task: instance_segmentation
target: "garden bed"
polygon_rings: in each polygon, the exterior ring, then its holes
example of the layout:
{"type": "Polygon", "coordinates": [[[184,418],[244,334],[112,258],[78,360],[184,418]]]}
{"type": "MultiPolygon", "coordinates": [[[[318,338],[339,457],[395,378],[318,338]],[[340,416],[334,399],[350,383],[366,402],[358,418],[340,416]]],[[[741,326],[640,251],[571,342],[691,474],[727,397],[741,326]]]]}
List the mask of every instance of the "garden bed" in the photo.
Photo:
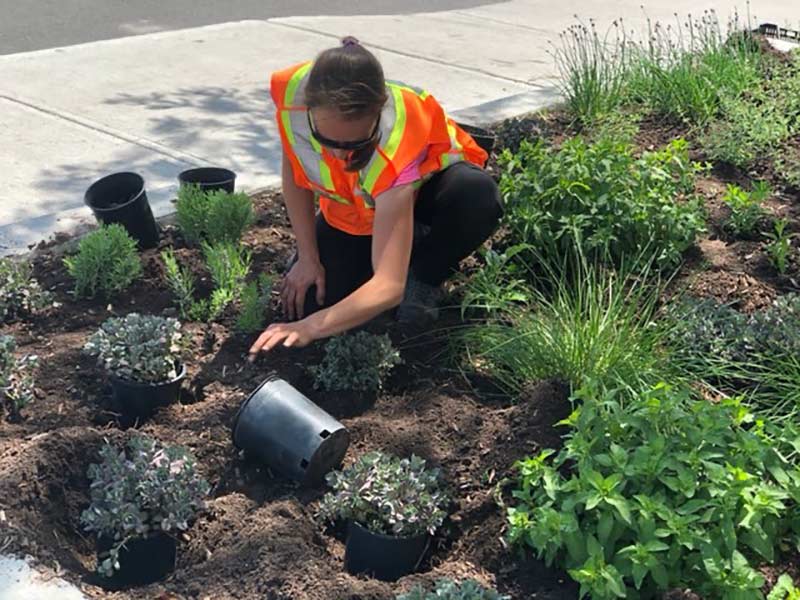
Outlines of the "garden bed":
{"type": "MultiPolygon", "coordinates": [[[[308,368],[322,360],[321,343],[302,350],[279,349],[250,364],[246,354],[254,336],[236,333],[233,314],[212,323],[184,323],[190,351],[184,359],[188,372],[180,403],[160,410],[138,430],[163,442],[183,445],[195,455],[201,473],[212,485],[207,509],[180,539],[176,571],[163,582],[127,591],[107,592],[98,584],[93,537],[81,531],[80,514],[89,504],[87,471],[105,439],[120,443],[128,435],[111,409],[110,388],[100,368],[80,350],[88,337],[109,317],[134,312],[175,314],[174,300],[166,285],[160,250],[173,247],[180,262],[203,274],[201,252],[186,245],[175,227],[167,227],[159,248],[143,252],[144,276],[114,302],[75,300],[59,249],[43,245],[34,252],[34,273],[43,286],[54,293],[57,305],[34,319],[3,326],[0,332],[14,335],[22,352],[38,355],[36,399],[26,407],[22,421],[0,422],[0,549],[29,556],[78,584],[89,597],[158,598],[390,599],[419,582],[431,582],[439,577],[472,578],[516,598],[577,598],[577,588],[569,577],[507,546],[505,511],[498,504],[515,461],[561,444],[556,423],[571,414],[567,386],[551,380],[528,386],[518,399],[503,393],[491,380],[450,367],[447,328],[461,324],[457,286],[452,296],[453,304],[433,331],[402,331],[388,318],[378,319],[369,329],[389,333],[404,358],[378,396],[315,391],[308,368]],[[350,429],[352,441],[344,463],[375,449],[402,457],[415,453],[439,468],[453,497],[444,527],[437,533],[418,573],[391,584],[347,575],[343,568],[343,530],[323,526],[314,516],[324,489],[301,489],[244,457],[232,446],[231,426],[240,403],[271,372],[285,378],[350,429]]],[[[733,236],[727,227],[730,209],[721,201],[729,184],[749,189],[755,181],[765,180],[773,190],[764,206],[768,219],[787,218],[787,233],[800,233],[798,189],[775,173],[770,162],[746,170],[718,161],[694,182],[708,213],[707,230],[688,252],[669,289],[718,300],[747,313],[764,308],[781,295],[800,290],[800,265],[795,244],[784,274],[778,274],[764,250],[764,239],[733,236]]],[[[280,273],[292,249],[292,237],[279,194],[267,193],[255,197],[256,223],[242,240],[253,253],[252,272],[280,273]]],[[[502,145],[540,137],[557,146],[579,131],[563,110],[523,119],[499,130],[502,145]]],[[[633,139],[636,155],[661,148],[677,137],[689,138],[692,160],[707,160],[694,142],[695,132],[673,120],[649,116],[640,119],[633,139]]],[[[797,557],[789,555],[776,566],[762,569],[769,585],[785,570],[797,577],[797,557]]],[[[212,283],[200,279],[197,291],[206,296],[212,283]]],[[[790,142],[785,152],[800,154],[797,142],[790,142]]],[[[473,259],[466,270],[475,273],[481,265],[473,259]]],[[[505,244],[502,233],[493,240],[499,249],[505,244]]],[[[497,174],[499,167],[493,158],[490,168],[497,174]]]]}

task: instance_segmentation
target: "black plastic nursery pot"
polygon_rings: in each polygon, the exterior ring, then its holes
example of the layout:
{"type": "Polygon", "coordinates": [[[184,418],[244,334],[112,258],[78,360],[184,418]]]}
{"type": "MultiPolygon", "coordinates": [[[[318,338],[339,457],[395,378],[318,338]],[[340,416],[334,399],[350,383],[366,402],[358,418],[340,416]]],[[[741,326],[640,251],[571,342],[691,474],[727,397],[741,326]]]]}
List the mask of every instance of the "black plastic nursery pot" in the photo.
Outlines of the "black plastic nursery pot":
{"type": "Polygon", "coordinates": [[[356,522],[349,522],[345,552],[345,568],[349,574],[365,574],[384,581],[394,581],[417,570],[427,549],[430,539],[428,535],[409,537],[396,537],[371,532],[356,522]]]}
{"type": "Polygon", "coordinates": [[[243,402],[235,418],[232,433],[234,445],[257,458],[282,475],[309,486],[320,485],[327,473],[340,465],[349,445],[350,436],[344,426],[284,380],[270,376],[243,402]]]}
{"type": "Polygon", "coordinates": [[[147,198],[144,179],[140,175],[130,172],[122,172],[106,176],[93,183],[85,192],[84,201],[89,206],[98,222],[105,224],[121,224],[137,242],[140,249],[157,247],[159,240],[159,231],[147,198]]]}
{"type": "MultiPolygon", "coordinates": [[[[102,584],[109,589],[116,589],[128,587],[146,585],[161,580],[174,570],[177,552],[176,541],[173,537],[163,532],[145,538],[130,540],[120,549],[119,556],[120,569],[115,571],[112,577],[102,577],[102,584]]],[[[102,560],[113,545],[113,539],[101,536],[97,541],[98,560],[102,560]]]]}
{"type": "Polygon", "coordinates": [[[490,155],[493,150],[496,142],[496,137],[493,133],[486,129],[472,125],[457,123],[458,127],[459,127],[471,136],[478,145],[490,155]]]}
{"type": "Polygon", "coordinates": [[[186,170],[180,173],[178,177],[179,183],[181,187],[188,184],[196,185],[205,191],[223,190],[230,193],[234,193],[236,174],[232,171],[224,168],[214,167],[203,167],[186,170]]]}
{"type": "Polygon", "coordinates": [[[185,365],[181,365],[175,378],[166,382],[153,384],[126,380],[110,374],[109,378],[112,388],[112,400],[115,409],[127,417],[136,418],[146,418],[152,415],[157,408],[171,404],[178,400],[181,384],[186,375],[185,365]]]}

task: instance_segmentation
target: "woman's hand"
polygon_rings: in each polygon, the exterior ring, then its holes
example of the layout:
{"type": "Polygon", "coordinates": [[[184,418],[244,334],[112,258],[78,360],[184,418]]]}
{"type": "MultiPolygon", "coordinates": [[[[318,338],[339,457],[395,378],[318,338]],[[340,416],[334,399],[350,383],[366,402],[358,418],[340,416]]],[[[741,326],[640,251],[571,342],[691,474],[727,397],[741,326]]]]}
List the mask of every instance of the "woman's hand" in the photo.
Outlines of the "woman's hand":
{"type": "Polygon", "coordinates": [[[307,291],[311,285],[316,285],[316,299],[319,306],[323,305],[325,297],[325,270],[320,262],[300,258],[291,268],[284,278],[281,291],[281,299],[285,315],[290,321],[304,318],[304,306],[307,291]]]}
{"type": "Polygon", "coordinates": [[[306,321],[300,321],[291,323],[273,323],[263,332],[249,350],[249,358],[250,362],[255,361],[259,352],[264,351],[269,351],[282,342],[284,347],[304,347],[314,340],[314,338],[306,321]]]}

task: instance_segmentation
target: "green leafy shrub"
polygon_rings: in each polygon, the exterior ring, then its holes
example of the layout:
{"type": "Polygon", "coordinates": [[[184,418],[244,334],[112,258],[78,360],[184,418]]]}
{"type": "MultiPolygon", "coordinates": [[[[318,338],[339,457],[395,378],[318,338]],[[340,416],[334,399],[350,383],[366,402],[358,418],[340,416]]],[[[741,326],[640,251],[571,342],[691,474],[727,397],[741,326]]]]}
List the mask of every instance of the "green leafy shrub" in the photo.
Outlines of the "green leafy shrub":
{"type": "Polygon", "coordinates": [[[325,345],[325,355],[320,365],[311,367],[315,388],[330,391],[353,391],[376,392],[381,389],[384,379],[394,367],[402,362],[399,353],[394,347],[388,335],[377,335],[364,331],[341,335],[331,338],[325,345]]]}
{"type": "Polygon", "coordinates": [[[251,253],[230,243],[207,244],[203,243],[203,250],[207,267],[215,284],[215,288],[211,295],[208,313],[210,319],[217,319],[229,305],[238,299],[242,292],[251,264],[251,253]]]}
{"type": "Polygon", "coordinates": [[[600,599],[632,597],[637,589],[640,597],[658,597],[658,591],[689,586],[708,598],[759,598],[763,579],[747,557],[772,562],[784,536],[797,534],[800,470],[782,457],[798,433],[759,424],[738,400],[724,400],[718,403],[694,400],[687,391],[661,384],[650,391],[621,402],[613,391],[600,392],[590,384],[576,395],[582,403],[566,421],[569,430],[562,451],[548,450],[520,462],[514,506],[508,509],[511,540],[531,547],[549,563],[564,567],[581,586],[581,594],[600,599]]]}
{"type": "Polygon", "coordinates": [[[644,283],[649,268],[637,264],[619,271],[580,261],[568,272],[549,268],[541,278],[553,288],[550,292],[542,286],[529,286],[523,294],[529,298],[528,304],[508,304],[489,317],[485,322],[466,329],[460,335],[472,367],[495,378],[511,393],[518,393],[529,383],[545,379],[560,379],[578,388],[589,378],[613,387],[623,381],[635,389],[653,385],[670,374],[670,365],[660,350],[667,333],[655,323],[656,311],[662,287],[654,277],[652,284],[644,283]],[[632,273],[643,273],[641,280],[632,273]]]}
{"type": "Polygon", "coordinates": [[[731,213],[726,225],[735,235],[750,236],[754,233],[766,214],[762,206],[763,201],[771,194],[768,186],[764,181],[754,186],[753,190],[749,193],[735,185],[729,184],[722,201],[730,208],[731,213]]]}
{"type": "Polygon", "coordinates": [[[119,567],[119,551],[129,540],[145,538],[160,532],[186,531],[191,522],[204,507],[204,499],[211,488],[198,472],[194,457],[180,446],[166,446],[148,437],[137,435],[128,442],[126,450],[107,443],[100,450],[101,463],[89,465],[88,476],[90,480],[91,505],[81,514],[81,522],[85,530],[114,540],[108,556],[99,562],[96,571],[109,578],[119,567]]]}
{"type": "Polygon", "coordinates": [[[343,470],[329,473],[325,478],[332,490],[323,497],[319,509],[320,519],[331,521],[353,521],[376,533],[401,537],[412,537],[427,533],[433,535],[446,516],[445,507],[449,499],[440,484],[438,470],[426,469],[426,461],[414,455],[409,459],[402,459],[377,452],[371,452],[362,456],[352,465],[343,470]]]}
{"type": "Polygon", "coordinates": [[[447,579],[437,580],[434,591],[425,591],[424,587],[419,585],[410,592],[396,596],[396,600],[510,600],[509,596],[501,595],[495,590],[486,588],[473,580],[466,580],[460,583],[447,579]]]}
{"type": "Polygon", "coordinates": [[[252,202],[248,195],[243,193],[231,193],[221,190],[206,192],[196,185],[185,185],[180,188],[176,205],[177,222],[187,242],[199,244],[202,240],[212,244],[225,243],[236,245],[240,242],[244,232],[255,221],[252,202]]]}
{"type": "Polygon", "coordinates": [[[176,319],[131,313],[123,317],[112,317],[105,321],[99,330],[90,337],[84,347],[85,352],[98,358],[98,362],[108,372],[121,379],[147,383],[160,383],[172,380],[177,376],[181,362],[182,346],[181,325],[176,319]]]}
{"type": "Polygon", "coordinates": [[[10,322],[19,318],[31,317],[45,308],[52,303],[52,295],[42,289],[38,282],[33,278],[30,265],[26,262],[16,261],[9,258],[0,258],[0,323],[10,322]]]}
{"type": "Polygon", "coordinates": [[[519,154],[504,152],[500,159],[503,170],[500,187],[506,202],[506,219],[516,242],[527,244],[546,262],[557,264],[563,257],[580,253],[590,258],[602,258],[618,263],[625,257],[637,256],[645,252],[656,254],[656,263],[661,267],[674,266],[705,226],[701,200],[692,194],[695,176],[702,166],[689,160],[687,143],[681,139],[675,140],[662,150],[635,157],[630,144],[609,138],[602,139],[590,144],[577,137],[567,140],[557,151],[540,142],[533,144],[523,142],[519,154]]]}
{"type": "Polygon", "coordinates": [[[462,301],[462,316],[468,309],[475,308],[482,310],[491,315],[507,310],[511,306],[529,301],[528,285],[523,277],[524,273],[522,266],[513,261],[514,257],[524,251],[530,250],[526,245],[518,245],[507,249],[502,254],[490,249],[483,252],[484,264],[482,268],[467,278],[463,278],[464,288],[464,295],[462,301]]]}
{"type": "Polygon", "coordinates": [[[238,330],[247,333],[259,332],[264,327],[267,312],[269,308],[275,277],[262,273],[257,281],[250,282],[243,290],[241,296],[241,306],[236,325],[238,330]]]}
{"type": "Polygon", "coordinates": [[[22,409],[35,399],[35,383],[33,371],[38,362],[38,358],[33,355],[16,356],[17,349],[15,340],[12,336],[2,335],[0,339],[0,392],[2,396],[2,406],[5,410],[8,417],[13,418],[18,418],[22,409]]]}
{"type": "Polygon", "coordinates": [[[770,259],[771,263],[780,274],[785,274],[788,267],[788,263],[792,248],[791,243],[791,235],[786,230],[788,223],[787,218],[782,218],[775,221],[773,232],[767,234],[770,240],[766,245],[765,249],[770,259]]]}
{"type": "Polygon", "coordinates": [[[740,168],[748,168],[758,159],[776,151],[791,134],[790,118],[772,97],[758,95],[759,98],[746,97],[726,98],[722,103],[721,115],[710,123],[707,129],[700,137],[700,144],[709,158],[716,161],[724,161],[740,168]]]}
{"type": "Polygon", "coordinates": [[[776,584],[767,596],[767,600],[800,600],[800,590],[794,584],[790,575],[784,573],[779,578],[776,584]]]}
{"type": "Polygon", "coordinates": [[[75,281],[74,294],[79,297],[93,298],[98,295],[108,298],[128,288],[142,274],[142,267],[135,242],[121,225],[113,224],[103,226],[81,239],[77,254],[63,259],[68,271],[75,281]]]}

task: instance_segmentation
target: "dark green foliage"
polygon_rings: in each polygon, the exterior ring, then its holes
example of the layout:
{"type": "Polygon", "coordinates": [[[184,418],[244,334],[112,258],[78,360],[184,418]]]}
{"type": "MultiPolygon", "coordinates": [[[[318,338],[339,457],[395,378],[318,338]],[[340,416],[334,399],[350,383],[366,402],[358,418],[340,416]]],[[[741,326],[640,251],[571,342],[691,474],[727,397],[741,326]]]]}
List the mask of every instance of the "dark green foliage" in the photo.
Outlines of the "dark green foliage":
{"type": "Polygon", "coordinates": [[[261,272],[258,281],[253,281],[246,285],[241,294],[239,314],[236,325],[238,330],[247,333],[257,332],[263,329],[270,303],[272,290],[275,277],[261,272]]]}
{"type": "Polygon", "coordinates": [[[77,254],[63,259],[68,271],[75,281],[75,296],[92,298],[99,295],[105,298],[110,298],[128,288],[142,274],[142,266],[135,242],[121,225],[113,224],[103,226],[81,239],[77,254]]]}
{"type": "Polygon", "coordinates": [[[770,241],[766,244],[765,249],[769,258],[771,263],[780,274],[785,274],[787,270],[790,257],[792,253],[791,237],[794,237],[785,230],[789,222],[785,217],[775,220],[773,232],[767,234],[770,241]]]}
{"type": "Polygon", "coordinates": [[[178,224],[187,242],[198,244],[203,241],[213,244],[223,243],[238,244],[244,232],[254,221],[252,201],[246,193],[231,193],[221,190],[205,192],[195,185],[184,185],[179,191],[176,206],[178,224]]]}
{"type": "Polygon", "coordinates": [[[384,379],[396,365],[402,362],[399,354],[392,344],[388,335],[377,335],[364,331],[335,336],[325,344],[325,356],[321,364],[311,368],[315,383],[315,388],[330,391],[353,391],[376,392],[381,389],[384,379]]]}
{"type": "Polygon", "coordinates": [[[226,242],[212,244],[203,243],[203,251],[207,267],[215,284],[209,303],[208,317],[213,320],[219,317],[229,305],[238,299],[244,287],[251,263],[251,253],[233,244],[226,242]]]}
{"type": "Polygon", "coordinates": [[[535,144],[523,143],[518,154],[504,153],[500,160],[503,170],[500,186],[506,202],[507,220],[515,241],[536,249],[537,255],[549,264],[558,264],[567,256],[583,255],[589,259],[599,258],[618,264],[626,257],[654,254],[658,267],[675,266],[704,227],[704,214],[701,202],[693,193],[695,175],[703,168],[689,160],[687,143],[681,139],[675,140],[662,150],[636,157],[630,144],[608,137],[590,144],[578,137],[567,140],[558,151],[540,142],[535,144]]]}
{"type": "Polygon", "coordinates": [[[569,429],[562,451],[547,450],[518,464],[520,474],[514,494],[515,504],[508,512],[511,541],[531,547],[549,563],[568,569],[570,576],[581,584],[581,593],[595,600],[628,597],[635,589],[650,599],[673,587],[690,587],[708,598],[759,598],[764,579],[753,567],[761,561],[773,561],[784,538],[797,542],[800,493],[800,469],[782,457],[795,441],[797,430],[779,429],[758,421],[735,399],[712,403],[692,398],[687,391],[663,385],[623,401],[613,391],[601,392],[589,383],[575,398],[582,402],[565,423],[569,429]]]}

